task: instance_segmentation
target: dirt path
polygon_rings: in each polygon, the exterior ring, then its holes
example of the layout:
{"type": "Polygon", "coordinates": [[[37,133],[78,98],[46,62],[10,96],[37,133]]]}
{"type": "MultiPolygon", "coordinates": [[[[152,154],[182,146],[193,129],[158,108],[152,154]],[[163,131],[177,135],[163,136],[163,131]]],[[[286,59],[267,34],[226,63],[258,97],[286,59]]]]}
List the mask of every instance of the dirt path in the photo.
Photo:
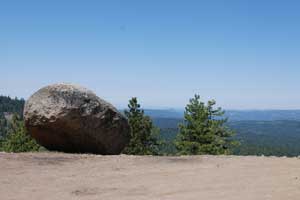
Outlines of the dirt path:
{"type": "Polygon", "coordinates": [[[142,200],[146,199],[180,200],[200,199],[207,200],[288,200],[300,200],[300,159],[294,158],[254,157],[217,156],[173,157],[158,157],[112,156],[77,155],[69,154],[47,153],[13,154],[0,153],[0,200],[65,200],[69,199],[98,200],[126,200],[131,199],[142,200]]]}

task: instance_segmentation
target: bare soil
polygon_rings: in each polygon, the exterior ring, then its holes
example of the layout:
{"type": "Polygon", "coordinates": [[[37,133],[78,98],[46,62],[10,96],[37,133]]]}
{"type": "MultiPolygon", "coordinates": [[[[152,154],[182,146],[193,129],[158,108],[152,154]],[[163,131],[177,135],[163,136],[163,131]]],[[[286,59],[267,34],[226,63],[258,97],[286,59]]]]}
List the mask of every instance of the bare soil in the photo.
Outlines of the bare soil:
{"type": "Polygon", "coordinates": [[[159,200],[260,200],[300,200],[300,158],[259,157],[217,156],[158,157],[146,156],[105,156],[52,153],[34,153],[18,154],[0,153],[0,200],[63,200],[72,199],[95,200],[144,200],[148,199],[159,200]]]}

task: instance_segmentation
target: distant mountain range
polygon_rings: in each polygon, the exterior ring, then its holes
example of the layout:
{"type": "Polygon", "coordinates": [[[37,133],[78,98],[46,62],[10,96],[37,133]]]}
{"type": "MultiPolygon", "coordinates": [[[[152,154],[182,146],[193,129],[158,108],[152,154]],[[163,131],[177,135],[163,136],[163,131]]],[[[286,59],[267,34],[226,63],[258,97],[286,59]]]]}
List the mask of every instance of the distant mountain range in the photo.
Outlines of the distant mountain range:
{"type": "MultiPolygon", "coordinates": [[[[286,120],[293,120],[300,121],[300,110],[227,110],[225,116],[227,116],[228,117],[230,121],[252,121],[250,120],[259,121],[265,121],[286,120]]],[[[180,110],[172,109],[165,109],[167,110],[159,109],[145,109],[145,114],[149,115],[152,118],[165,118],[182,119],[184,111],[180,110]]]]}

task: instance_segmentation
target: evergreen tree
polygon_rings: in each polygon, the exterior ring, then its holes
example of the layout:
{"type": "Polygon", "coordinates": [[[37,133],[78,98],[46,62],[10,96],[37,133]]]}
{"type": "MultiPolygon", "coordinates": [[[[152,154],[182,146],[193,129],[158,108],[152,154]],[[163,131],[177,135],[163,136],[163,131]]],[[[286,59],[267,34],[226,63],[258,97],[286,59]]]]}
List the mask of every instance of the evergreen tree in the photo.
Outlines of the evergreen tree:
{"type": "Polygon", "coordinates": [[[221,108],[213,109],[216,103],[214,100],[208,101],[207,105],[200,101],[200,96],[195,94],[195,97],[191,99],[188,105],[186,106],[184,116],[184,122],[179,125],[179,133],[175,143],[177,149],[180,154],[187,155],[212,154],[216,155],[219,154],[226,154],[230,153],[230,148],[236,143],[229,138],[235,133],[229,129],[225,125],[227,118],[223,118],[224,112],[221,108]]]}
{"type": "Polygon", "coordinates": [[[1,139],[6,136],[7,130],[8,129],[7,120],[3,117],[2,116],[0,113],[0,139],[1,139]]]}
{"type": "Polygon", "coordinates": [[[24,122],[17,116],[19,115],[14,115],[9,128],[8,133],[6,137],[2,139],[1,144],[1,150],[8,152],[21,152],[38,151],[40,147],[36,142],[36,141],[29,136],[26,132],[26,130],[24,126],[24,122]]]}
{"type": "Polygon", "coordinates": [[[124,149],[123,153],[127,154],[140,155],[158,155],[160,142],[159,141],[159,130],[154,127],[150,117],[144,115],[144,111],[141,108],[140,104],[138,104],[137,98],[133,97],[129,102],[128,106],[129,110],[125,110],[125,114],[128,120],[130,126],[131,134],[131,139],[129,143],[125,149],[124,149]]]}

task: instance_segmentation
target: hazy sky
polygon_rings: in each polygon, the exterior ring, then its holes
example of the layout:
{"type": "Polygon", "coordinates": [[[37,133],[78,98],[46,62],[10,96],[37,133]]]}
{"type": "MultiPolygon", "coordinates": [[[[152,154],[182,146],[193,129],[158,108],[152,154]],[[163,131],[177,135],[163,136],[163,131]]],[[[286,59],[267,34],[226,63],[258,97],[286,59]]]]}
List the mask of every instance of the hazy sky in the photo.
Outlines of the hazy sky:
{"type": "Polygon", "coordinates": [[[227,109],[300,109],[300,1],[278,0],[202,0],[138,0],[134,1],[126,0],[115,1],[69,0],[34,1],[26,0],[2,0],[0,4],[0,94],[27,98],[36,90],[48,84],[59,82],[67,82],[80,84],[93,90],[100,96],[119,107],[125,107],[130,96],[138,96],[145,107],[160,108],[183,108],[189,98],[198,92],[205,100],[215,98],[219,105],[227,109]]]}

